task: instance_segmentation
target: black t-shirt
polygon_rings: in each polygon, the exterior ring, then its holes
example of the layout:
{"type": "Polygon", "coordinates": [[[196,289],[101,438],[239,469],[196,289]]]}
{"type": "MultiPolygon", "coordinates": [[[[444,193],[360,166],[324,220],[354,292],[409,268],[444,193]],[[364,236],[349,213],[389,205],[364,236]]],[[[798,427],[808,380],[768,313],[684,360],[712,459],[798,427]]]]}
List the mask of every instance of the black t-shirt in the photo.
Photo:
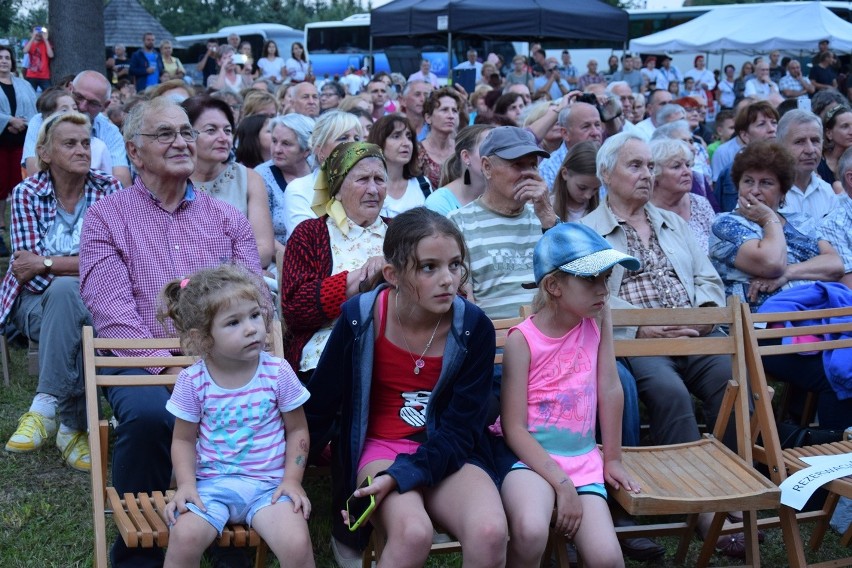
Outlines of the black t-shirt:
{"type": "Polygon", "coordinates": [[[827,85],[831,85],[836,78],[836,74],[834,70],[829,67],[824,68],[816,64],[811,70],[808,78],[813,82],[827,85]]]}
{"type": "MultiPolygon", "coordinates": [[[[26,134],[26,130],[19,133],[12,133],[5,127],[0,134],[0,147],[6,148],[19,147],[23,147],[26,134]]],[[[17,109],[17,104],[14,90],[14,86],[10,84],[0,83],[0,87],[8,100],[10,105],[10,115],[14,116],[17,109]]]]}
{"type": "MultiPolygon", "coordinates": [[[[209,77],[218,73],[218,65],[214,57],[208,57],[208,58],[202,70],[203,76],[203,84],[206,88],[207,82],[209,77]]],[[[203,60],[205,55],[203,53],[199,58],[199,62],[203,60]]]]}

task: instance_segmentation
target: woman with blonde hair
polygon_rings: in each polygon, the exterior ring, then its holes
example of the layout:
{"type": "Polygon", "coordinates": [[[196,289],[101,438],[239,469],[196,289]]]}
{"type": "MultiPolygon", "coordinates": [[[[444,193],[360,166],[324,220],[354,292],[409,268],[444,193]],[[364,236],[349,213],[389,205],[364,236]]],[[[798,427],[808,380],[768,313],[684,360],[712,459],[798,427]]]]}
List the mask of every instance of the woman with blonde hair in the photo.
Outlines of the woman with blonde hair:
{"type": "Polygon", "coordinates": [[[162,40],[160,46],[160,53],[163,63],[163,71],[160,75],[160,82],[165,82],[174,79],[183,80],[186,74],[183,65],[179,59],[172,56],[172,43],[168,40],[162,40]]]}
{"type": "Polygon", "coordinates": [[[243,101],[242,117],[246,118],[253,115],[262,114],[273,116],[277,115],[279,109],[277,99],[271,93],[254,89],[250,89],[245,93],[243,101]]]}

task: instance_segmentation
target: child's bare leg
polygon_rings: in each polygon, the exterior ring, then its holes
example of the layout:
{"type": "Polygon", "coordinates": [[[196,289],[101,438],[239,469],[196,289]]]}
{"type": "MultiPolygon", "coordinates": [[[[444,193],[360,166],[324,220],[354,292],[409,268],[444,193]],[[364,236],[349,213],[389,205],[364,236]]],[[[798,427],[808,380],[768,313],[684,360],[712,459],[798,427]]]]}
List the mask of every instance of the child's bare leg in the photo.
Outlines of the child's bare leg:
{"type": "Polygon", "coordinates": [[[506,564],[507,524],[499,493],[496,486],[488,475],[480,467],[466,463],[460,470],[448,477],[435,488],[426,492],[425,500],[428,510],[435,521],[447,529],[462,542],[464,568],[480,568],[501,567],[506,564]]]}
{"type": "Polygon", "coordinates": [[[579,496],[583,509],[583,514],[579,529],[574,539],[584,564],[588,568],[624,568],[624,562],[623,555],[614,528],[607,501],[598,495],[583,494],[579,496]]]}
{"type": "Polygon", "coordinates": [[[293,503],[288,500],[278,502],[257,511],[252,520],[252,526],[269,546],[278,559],[281,568],[313,568],[315,565],[310,537],[307,523],[301,511],[293,512],[293,503]]]}
{"type": "Polygon", "coordinates": [[[507,553],[507,568],[513,568],[539,566],[548,540],[550,522],[555,502],[555,493],[549,483],[533,471],[526,469],[518,469],[510,472],[504,480],[501,491],[504,507],[508,521],[510,538],[507,553]]]}
{"type": "Polygon", "coordinates": [[[175,523],[170,530],[169,541],[164,564],[164,568],[183,568],[195,566],[199,566],[203,552],[213,541],[217,535],[217,530],[209,522],[190,511],[179,515],[175,523]]]}
{"type": "MultiPolygon", "coordinates": [[[[419,491],[413,490],[401,494],[394,490],[389,493],[378,505],[371,518],[371,522],[379,527],[388,538],[377,568],[396,568],[421,567],[426,563],[432,542],[433,526],[424,506],[423,498],[419,491]]],[[[386,460],[377,460],[366,465],[358,475],[359,484],[368,474],[375,479],[376,473],[387,469],[393,462],[386,460]]]]}

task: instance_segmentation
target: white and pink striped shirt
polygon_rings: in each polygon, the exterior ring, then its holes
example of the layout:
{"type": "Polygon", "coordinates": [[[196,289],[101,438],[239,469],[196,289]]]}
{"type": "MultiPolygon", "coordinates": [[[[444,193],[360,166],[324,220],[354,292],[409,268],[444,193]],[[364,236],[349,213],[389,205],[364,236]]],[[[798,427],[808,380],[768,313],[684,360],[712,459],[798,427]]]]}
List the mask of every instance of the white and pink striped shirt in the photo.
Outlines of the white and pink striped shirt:
{"type": "Polygon", "coordinates": [[[209,478],[224,474],[242,475],[262,480],[279,481],[283,478],[285,458],[285,434],[282,413],[292,411],[303,405],[310,396],[287,362],[263,352],[257,370],[249,383],[238,389],[224,389],[215,383],[202,360],[180,373],[170,399],[166,405],[167,410],[180,419],[199,424],[196,473],[197,478],[209,478]]]}

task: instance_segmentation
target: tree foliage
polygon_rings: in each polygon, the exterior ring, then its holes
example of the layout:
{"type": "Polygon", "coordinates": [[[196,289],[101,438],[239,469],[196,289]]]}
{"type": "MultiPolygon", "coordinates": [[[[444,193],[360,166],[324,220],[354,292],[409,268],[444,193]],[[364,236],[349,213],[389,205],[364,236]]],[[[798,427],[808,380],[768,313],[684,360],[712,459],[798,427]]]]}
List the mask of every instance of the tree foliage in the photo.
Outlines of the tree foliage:
{"type": "Polygon", "coordinates": [[[280,23],[300,30],[308,22],[322,20],[336,20],[367,10],[356,0],[141,0],[142,5],[174,35],[182,35],[208,33],[229,25],[257,23],[280,23]]]}

